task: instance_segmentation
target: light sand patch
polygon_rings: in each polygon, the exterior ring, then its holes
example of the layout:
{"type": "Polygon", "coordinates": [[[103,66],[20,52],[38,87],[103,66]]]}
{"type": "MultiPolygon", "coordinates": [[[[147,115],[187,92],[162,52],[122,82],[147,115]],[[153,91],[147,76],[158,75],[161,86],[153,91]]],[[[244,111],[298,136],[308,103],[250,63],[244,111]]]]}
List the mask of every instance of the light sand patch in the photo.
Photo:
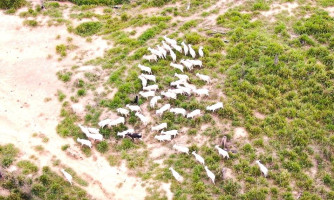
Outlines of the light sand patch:
{"type": "Polygon", "coordinates": [[[334,18],[334,7],[328,7],[323,9],[326,10],[332,18],[333,16],[334,18]]]}
{"type": "Polygon", "coordinates": [[[257,118],[262,120],[266,118],[267,117],[263,114],[256,111],[254,111],[254,116],[257,118]]]}
{"type": "Polygon", "coordinates": [[[173,198],[173,194],[170,189],[171,185],[171,183],[162,183],[161,187],[166,193],[167,198],[168,200],[172,200],[173,198]]]}
{"type": "Polygon", "coordinates": [[[49,54],[55,55],[55,46],[60,43],[64,43],[69,35],[65,26],[49,27],[39,27],[32,29],[22,26],[22,19],[16,16],[11,16],[0,13],[0,18],[3,23],[0,29],[0,55],[1,59],[0,64],[0,127],[2,131],[0,138],[1,144],[12,143],[21,149],[21,159],[29,159],[32,155],[36,155],[35,146],[43,144],[40,138],[32,137],[32,133],[36,132],[45,134],[49,139],[48,144],[44,146],[45,150],[43,154],[39,155],[37,160],[32,161],[39,166],[49,166],[54,170],[61,175],[58,167],[50,166],[51,162],[58,158],[63,166],[70,167],[76,171],[78,175],[88,174],[93,180],[89,181],[89,186],[84,188],[94,199],[130,199],[135,197],[137,199],[144,199],[146,195],[145,188],[137,184],[135,187],[133,183],[141,182],[139,179],[129,176],[126,168],[111,167],[103,156],[93,150],[92,154],[97,157],[96,161],[92,157],[79,160],[74,159],[61,150],[61,146],[68,143],[71,147],[78,146],[72,139],[65,139],[60,137],[56,132],[56,127],[59,121],[59,113],[61,108],[61,104],[57,99],[56,95],[59,88],[67,94],[68,92],[63,83],[58,80],[55,73],[64,67],[61,66],[71,66],[79,62],[71,59],[83,50],[87,50],[86,54],[87,58],[82,59],[81,61],[103,55],[104,49],[107,45],[102,39],[97,39],[87,45],[85,39],[72,35],[73,41],[78,47],[75,51],[69,53],[68,57],[59,62],[54,59],[47,59],[49,54]],[[117,188],[117,180],[123,180],[126,179],[121,188],[117,188]],[[62,36],[62,41],[55,39],[58,34],[62,36]],[[43,100],[50,97],[50,101],[43,100]]]}
{"type": "Polygon", "coordinates": [[[245,128],[241,127],[237,127],[239,128],[235,128],[234,133],[234,137],[233,135],[234,140],[243,139],[247,138],[248,136],[248,134],[245,128]]]}
{"type": "Polygon", "coordinates": [[[293,14],[293,10],[298,7],[298,3],[296,2],[291,2],[293,3],[287,2],[285,3],[273,3],[271,6],[270,10],[261,12],[262,15],[268,18],[280,13],[284,11],[287,11],[289,16],[291,16],[293,14]]]}
{"type": "Polygon", "coordinates": [[[10,191],[1,187],[0,188],[0,196],[3,197],[8,197],[10,195],[10,191]]]}

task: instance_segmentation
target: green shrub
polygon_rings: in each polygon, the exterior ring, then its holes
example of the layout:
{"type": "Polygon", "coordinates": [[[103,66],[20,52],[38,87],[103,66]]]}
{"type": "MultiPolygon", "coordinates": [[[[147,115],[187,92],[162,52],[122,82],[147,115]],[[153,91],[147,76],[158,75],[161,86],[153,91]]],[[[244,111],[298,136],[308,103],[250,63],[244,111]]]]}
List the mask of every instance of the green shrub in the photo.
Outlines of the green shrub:
{"type": "Polygon", "coordinates": [[[172,0],[150,0],[149,3],[149,4],[153,6],[160,7],[166,4],[172,0]]]}
{"type": "Polygon", "coordinates": [[[85,96],[86,94],[86,90],[84,89],[80,89],[77,91],[77,95],[80,96],[85,96]]]}
{"type": "Polygon", "coordinates": [[[27,26],[34,27],[38,26],[38,22],[35,20],[25,20],[24,19],[23,24],[27,26]]]}
{"type": "Polygon", "coordinates": [[[198,33],[194,32],[190,33],[187,33],[185,36],[186,42],[192,44],[196,44],[200,43],[202,39],[200,35],[198,33]]]}
{"type": "Polygon", "coordinates": [[[108,151],[109,149],[108,143],[104,140],[105,141],[100,142],[97,146],[97,150],[101,153],[104,153],[108,151]]]}
{"type": "Polygon", "coordinates": [[[38,171],[38,167],[31,162],[26,160],[22,160],[24,161],[19,161],[17,164],[17,166],[23,169],[23,174],[37,173],[36,172],[38,171]]]}
{"type": "Polygon", "coordinates": [[[0,9],[17,9],[25,5],[26,3],[26,1],[24,0],[1,0],[0,3],[0,9]]]}
{"type": "Polygon", "coordinates": [[[61,45],[57,45],[56,48],[56,53],[60,55],[62,57],[66,57],[67,55],[67,46],[63,44],[59,44],[61,45]]]}
{"type": "Polygon", "coordinates": [[[260,10],[264,11],[265,10],[269,10],[270,8],[268,4],[265,0],[256,0],[252,7],[252,10],[260,10]]]}
{"type": "Polygon", "coordinates": [[[13,162],[18,153],[19,152],[17,148],[15,148],[13,144],[6,144],[8,145],[0,146],[0,153],[1,165],[4,167],[9,167],[13,162]]]}
{"type": "Polygon", "coordinates": [[[75,28],[75,33],[79,35],[84,37],[91,36],[97,33],[101,30],[102,26],[103,25],[99,22],[85,22],[79,25],[75,28]]]}
{"type": "Polygon", "coordinates": [[[58,71],[60,72],[57,72],[58,79],[64,81],[62,82],[67,82],[71,80],[72,72],[58,71]]]}

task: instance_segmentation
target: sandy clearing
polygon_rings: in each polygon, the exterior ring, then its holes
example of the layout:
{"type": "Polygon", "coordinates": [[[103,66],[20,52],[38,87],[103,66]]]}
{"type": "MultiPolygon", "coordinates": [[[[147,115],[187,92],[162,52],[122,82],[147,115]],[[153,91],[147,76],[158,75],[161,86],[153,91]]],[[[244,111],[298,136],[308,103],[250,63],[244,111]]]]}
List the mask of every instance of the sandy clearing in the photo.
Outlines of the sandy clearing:
{"type": "Polygon", "coordinates": [[[273,3],[271,6],[270,10],[261,12],[262,15],[266,17],[271,17],[284,11],[287,11],[289,16],[293,14],[293,10],[298,7],[298,3],[296,2],[291,2],[293,3],[287,2],[285,3],[273,3]]]}
{"type": "Polygon", "coordinates": [[[323,9],[328,12],[331,17],[334,17],[334,7],[328,7],[323,9]]]}
{"type": "MultiPolygon", "coordinates": [[[[135,199],[144,199],[146,195],[145,188],[141,186],[141,180],[134,177],[128,176],[128,170],[124,166],[118,167],[111,167],[102,155],[94,151],[92,157],[81,160],[75,160],[66,155],[66,152],[61,151],[61,145],[68,144],[75,149],[78,145],[71,139],[60,138],[54,129],[58,123],[61,106],[55,95],[58,88],[63,91],[67,91],[63,84],[56,78],[56,72],[63,68],[63,66],[71,66],[79,62],[71,59],[83,51],[88,51],[87,55],[90,59],[95,56],[102,55],[105,47],[101,47],[99,42],[86,45],[85,39],[72,36],[78,47],[76,51],[70,52],[68,57],[59,62],[54,59],[47,59],[48,55],[55,55],[55,46],[62,41],[54,40],[59,33],[65,41],[68,34],[65,26],[49,27],[39,27],[32,29],[22,26],[22,19],[16,16],[11,16],[0,13],[0,18],[3,23],[0,29],[0,55],[1,59],[0,64],[0,123],[1,133],[0,138],[1,144],[12,143],[21,149],[21,159],[28,159],[34,154],[38,159],[33,161],[40,167],[51,164],[53,159],[59,159],[61,162],[61,166],[70,167],[76,171],[79,176],[81,176],[89,182],[89,186],[84,189],[91,195],[93,199],[130,199],[135,197],[135,199]],[[37,137],[31,137],[34,132],[45,134],[49,139],[48,143],[42,143],[41,139],[37,137]],[[42,154],[38,154],[33,148],[37,145],[42,145],[46,151],[42,154]],[[118,188],[119,182],[123,182],[122,187],[118,188]],[[51,98],[51,100],[46,102],[44,98],[51,98]]],[[[58,167],[51,166],[54,170],[60,174],[58,167]]]]}
{"type": "Polygon", "coordinates": [[[239,128],[235,128],[234,133],[233,139],[235,140],[244,139],[242,138],[246,139],[248,136],[248,134],[245,128],[241,127],[237,127],[239,128]]]}

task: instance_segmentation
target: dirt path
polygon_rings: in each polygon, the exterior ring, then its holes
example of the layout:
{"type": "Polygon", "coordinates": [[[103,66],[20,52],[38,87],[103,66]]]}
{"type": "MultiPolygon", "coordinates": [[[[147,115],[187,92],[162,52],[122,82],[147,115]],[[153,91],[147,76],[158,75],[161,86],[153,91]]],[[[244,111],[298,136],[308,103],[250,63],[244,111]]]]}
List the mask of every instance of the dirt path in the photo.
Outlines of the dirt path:
{"type": "MultiPolygon", "coordinates": [[[[47,165],[52,167],[55,171],[59,173],[59,168],[51,165],[53,159],[59,159],[62,165],[73,168],[75,172],[90,184],[84,188],[94,199],[144,199],[146,192],[138,178],[127,176],[127,169],[124,167],[115,168],[110,166],[103,156],[94,151],[92,157],[81,160],[75,160],[69,157],[61,150],[61,146],[69,143],[72,147],[77,146],[72,139],[65,139],[58,136],[55,129],[58,123],[61,106],[55,95],[58,89],[65,91],[64,84],[57,79],[56,72],[65,65],[71,66],[76,62],[71,59],[65,59],[61,62],[56,61],[56,57],[52,59],[47,59],[48,55],[55,55],[55,46],[60,42],[54,38],[58,35],[68,35],[65,26],[51,27],[43,26],[32,29],[22,26],[22,19],[16,16],[5,15],[0,12],[0,20],[2,24],[0,28],[0,128],[1,131],[0,138],[0,144],[12,143],[22,150],[22,159],[29,159],[30,155],[34,155],[38,158],[34,162],[41,167],[47,165]],[[49,143],[43,143],[41,139],[37,137],[31,137],[34,132],[45,134],[49,139],[49,143]],[[44,153],[40,154],[33,149],[37,145],[42,145],[44,148],[44,153]],[[122,183],[121,187],[116,186],[122,183]]],[[[90,44],[94,50],[94,44],[90,44]]],[[[79,44],[78,53],[81,48],[79,44]]],[[[79,39],[71,35],[75,39],[79,39]]]]}

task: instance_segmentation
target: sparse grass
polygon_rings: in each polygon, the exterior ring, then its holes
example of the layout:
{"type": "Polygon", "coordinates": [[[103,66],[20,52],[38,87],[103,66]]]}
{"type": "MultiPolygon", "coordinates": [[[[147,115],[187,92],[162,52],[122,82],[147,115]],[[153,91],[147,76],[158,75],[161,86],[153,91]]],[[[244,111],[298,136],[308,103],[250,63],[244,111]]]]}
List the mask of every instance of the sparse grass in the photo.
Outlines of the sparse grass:
{"type": "Polygon", "coordinates": [[[38,22],[35,20],[24,20],[23,23],[24,25],[32,27],[37,27],[38,26],[38,22]]]}

